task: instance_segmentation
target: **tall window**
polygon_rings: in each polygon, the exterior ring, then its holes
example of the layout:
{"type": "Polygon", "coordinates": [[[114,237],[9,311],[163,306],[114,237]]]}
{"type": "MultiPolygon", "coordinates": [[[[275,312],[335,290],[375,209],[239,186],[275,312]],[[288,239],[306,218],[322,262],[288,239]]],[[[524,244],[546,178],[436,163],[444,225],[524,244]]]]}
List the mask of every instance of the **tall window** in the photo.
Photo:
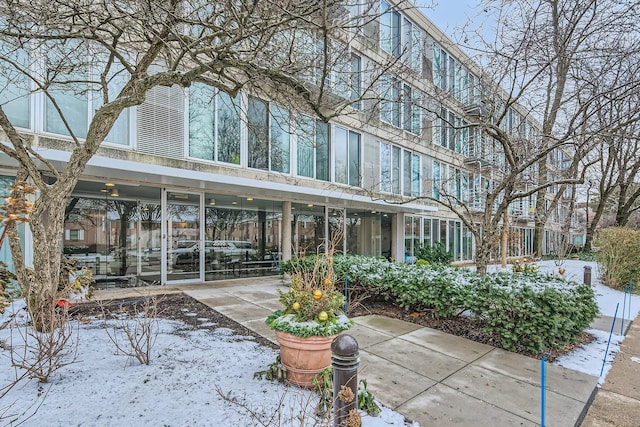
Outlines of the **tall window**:
{"type": "Polygon", "coordinates": [[[335,182],[356,186],[360,186],[360,134],[337,126],[334,128],[335,182]]]}
{"type": "Polygon", "coordinates": [[[421,193],[420,185],[421,183],[421,156],[414,153],[411,158],[411,168],[412,172],[411,177],[412,175],[411,184],[411,196],[418,197],[421,193]]]}
{"type": "Polygon", "coordinates": [[[412,172],[413,172],[411,167],[412,153],[405,150],[403,153],[403,160],[404,164],[403,173],[403,194],[406,196],[411,196],[412,184],[412,172]]]}
{"type": "MultiPolygon", "coordinates": [[[[0,66],[0,100],[0,104],[12,124],[17,127],[29,128],[29,115],[30,111],[29,96],[29,79],[23,74],[17,71],[12,65],[3,62],[0,66]]],[[[0,44],[0,55],[10,58],[26,69],[29,67],[29,55],[25,50],[12,47],[4,42],[0,44]]]]}
{"type": "Polygon", "coordinates": [[[257,169],[268,170],[269,152],[268,139],[269,135],[268,128],[268,108],[265,102],[254,97],[249,97],[247,113],[248,147],[248,167],[257,169]]]}
{"type": "Polygon", "coordinates": [[[402,42],[404,53],[403,60],[410,68],[419,73],[421,72],[422,66],[422,32],[417,26],[407,19],[403,20],[402,42]]]}
{"type": "MultiPolygon", "coordinates": [[[[106,77],[107,81],[107,89],[109,97],[109,101],[113,101],[129,80],[131,76],[126,71],[123,65],[117,61],[112,64],[106,77]]],[[[124,109],[105,138],[104,142],[121,145],[129,145],[130,109],[124,109]]],[[[104,97],[102,92],[102,88],[98,86],[97,91],[92,91],[92,106],[94,111],[100,108],[103,104],[104,97]]],[[[93,72],[95,81],[100,77],[94,74],[105,69],[106,64],[103,58],[95,58],[92,66],[97,66],[93,72]]]]}
{"type": "Polygon", "coordinates": [[[381,143],[381,180],[380,191],[390,193],[416,197],[420,195],[421,163],[421,159],[420,155],[404,150],[399,147],[386,143],[381,143]]]}
{"type": "Polygon", "coordinates": [[[395,194],[401,194],[401,152],[402,152],[401,148],[396,146],[392,146],[392,192],[395,194]]]}
{"type": "Polygon", "coordinates": [[[352,54],[351,59],[351,100],[355,102],[351,105],[357,109],[361,109],[361,102],[359,99],[362,94],[362,82],[361,78],[362,68],[362,62],[361,57],[355,54],[352,54]]]}
{"type": "Polygon", "coordinates": [[[330,146],[329,141],[329,124],[318,120],[316,120],[316,179],[320,180],[329,181],[330,178],[329,173],[330,168],[329,163],[330,146]]]}
{"type": "Polygon", "coordinates": [[[314,154],[315,122],[313,118],[305,115],[299,115],[297,126],[297,175],[312,178],[314,177],[314,154]]]}
{"type": "Polygon", "coordinates": [[[189,156],[206,160],[215,160],[228,163],[240,164],[240,119],[239,110],[240,101],[238,97],[232,99],[225,93],[219,92],[208,86],[201,84],[193,84],[189,89],[189,156]]]}
{"type": "Polygon", "coordinates": [[[384,51],[397,57],[399,57],[401,53],[401,42],[400,38],[401,26],[401,16],[399,12],[392,10],[388,3],[382,0],[381,5],[380,28],[380,46],[384,51]]]}
{"type": "Polygon", "coordinates": [[[400,126],[400,97],[401,85],[400,81],[386,74],[381,77],[381,120],[398,127],[400,126]]]}
{"type": "Polygon", "coordinates": [[[404,85],[404,97],[402,105],[403,127],[405,130],[414,134],[420,134],[421,128],[421,122],[422,112],[420,94],[419,90],[412,89],[409,85],[404,85]]]}
{"type": "Polygon", "coordinates": [[[437,200],[441,199],[440,198],[440,188],[441,182],[440,167],[440,163],[436,161],[433,161],[433,177],[432,181],[433,185],[432,193],[433,191],[433,197],[437,200]]]}
{"type": "Polygon", "coordinates": [[[436,86],[443,90],[447,90],[448,86],[447,87],[448,79],[447,80],[448,73],[447,69],[448,65],[448,56],[447,52],[442,49],[436,44],[434,44],[433,61],[433,81],[436,86]]]}
{"type": "Polygon", "coordinates": [[[386,143],[381,143],[381,185],[380,190],[383,192],[391,193],[392,189],[391,184],[391,145],[386,143]]]}
{"type": "Polygon", "coordinates": [[[240,96],[233,98],[223,92],[219,92],[217,97],[216,120],[216,138],[217,160],[223,162],[235,164],[240,164],[240,147],[241,143],[240,138],[240,96]]]}
{"type": "Polygon", "coordinates": [[[290,115],[288,110],[284,108],[275,105],[271,105],[271,142],[270,149],[271,155],[270,159],[271,163],[271,170],[284,173],[290,173],[290,115]]]}
{"type": "Polygon", "coordinates": [[[193,84],[189,89],[189,156],[196,158],[210,160],[214,160],[214,156],[215,100],[215,92],[213,88],[202,84],[193,84]]]}
{"type": "Polygon", "coordinates": [[[48,70],[62,70],[56,77],[56,81],[51,85],[48,91],[55,103],[47,96],[46,103],[46,118],[45,131],[62,135],[74,135],[79,138],[85,138],[88,130],[89,104],[89,88],[86,82],[89,77],[89,69],[81,64],[76,67],[63,67],[67,63],[79,60],[73,57],[83,50],[87,56],[86,47],[76,43],[70,44],[52,44],[47,51],[46,66],[48,70]],[[66,120],[67,124],[63,121],[62,117],[66,120]],[[60,112],[56,110],[56,104],[60,112]]]}
{"type": "Polygon", "coordinates": [[[416,90],[405,84],[404,85],[397,79],[386,74],[381,77],[380,83],[381,87],[381,94],[380,116],[381,120],[415,134],[419,134],[421,130],[421,119],[422,115],[420,91],[416,90]]]}
{"type": "Polygon", "coordinates": [[[329,124],[312,118],[305,115],[299,115],[298,119],[297,136],[297,155],[298,175],[326,181],[329,181],[329,155],[330,151],[329,130],[329,124]]]}

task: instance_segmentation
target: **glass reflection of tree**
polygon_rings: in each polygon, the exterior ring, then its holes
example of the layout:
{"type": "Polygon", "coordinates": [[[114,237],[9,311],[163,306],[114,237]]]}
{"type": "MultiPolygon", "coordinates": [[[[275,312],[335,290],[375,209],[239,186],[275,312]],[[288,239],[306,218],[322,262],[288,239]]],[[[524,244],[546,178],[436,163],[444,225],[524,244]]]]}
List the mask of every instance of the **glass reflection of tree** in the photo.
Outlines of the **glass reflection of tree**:
{"type": "MultiPolygon", "coordinates": [[[[116,259],[118,262],[117,275],[123,276],[127,274],[128,267],[130,266],[128,252],[133,250],[135,255],[135,248],[131,248],[127,245],[129,225],[135,218],[138,212],[138,204],[136,201],[108,200],[109,211],[114,212],[118,215],[118,219],[119,228],[114,242],[115,252],[121,259],[116,259]]],[[[135,265],[136,260],[133,264],[135,265]]]]}
{"type": "MultiPolygon", "coordinates": [[[[337,236],[343,236],[343,227],[344,225],[343,210],[335,210],[336,216],[331,215],[328,219],[329,239],[330,242],[335,242],[337,236]]],[[[337,253],[342,253],[344,249],[343,245],[341,240],[336,246],[335,249],[337,253]]]]}
{"type": "MultiPolygon", "coordinates": [[[[105,201],[100,199],[95,199],[75,197],[71,197],[68,202],[65,212],[65,224],[74,224],[80,227],[84,231],[86,236],[91,230],[97,230],[99,219],[104,218],[105,201]]],[[[70,247],[68,246],[64,248],[64,253],[70,254],[75,253],[99,253],[97,236],[91,248],[86,242],[90,240],[86,237],[82,241],[83,245],[80,247],[70,247]]]]}
{"type": "Polygon", "coordinates": [[[141,224],[142,237],[146,238],[141,245],[141,249],[147,252],[147,259],[151,260],[154,254],[152,253],[155,248],[158,252],[155,256],[159,257],[160,244],[159,237],[162,212],[160,204],[154,203],[141,203],[139,213],[141,224]],[[154,246],[154,231],[157,231],[158,235],[158,241],[154,246]]]}
{"type": "Polygon", "coordinates": [[[347,217],[346,222],[345,220],[347,235],[347,243],[348,247],[347,249],[348,253],[357,254],[359,253],[358,248],[358,241],[359,230],[361,222],[361,218],[357,217],[347,217]]]}
{"type": "Polygon", "coordinates": [[[231,98],[227,95],[223,93],[219,93],[218,100],[218,118],[217,122],[218,150],[218,160],[224,162],[236,164],[240,164],[240,142],[239,97],[231,98]]]}
{"type": "Polygon", "coordinates": [[[221,208],[207,207],[205,211],[206,221],[206,234],[208,240],[230,240],[230,238],[238,226],[238,225],[242,218],[242,210],[237,210],[225,209],[221,208]]]}

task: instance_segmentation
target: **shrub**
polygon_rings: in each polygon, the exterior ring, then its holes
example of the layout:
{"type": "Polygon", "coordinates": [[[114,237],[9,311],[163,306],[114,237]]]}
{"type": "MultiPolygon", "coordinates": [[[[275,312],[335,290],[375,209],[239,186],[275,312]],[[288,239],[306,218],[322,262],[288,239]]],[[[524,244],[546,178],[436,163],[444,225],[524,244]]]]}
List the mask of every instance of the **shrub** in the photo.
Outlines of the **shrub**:
{"type": "Polygon", "coordinates": [[[502,347],[509,349],[524,348],[533,353],[539,353],[575,342],[579,334],[586,329],[598,313],[593,291],[590,287],[556,277],[537,274],[533,272],[492,274],[482,277],[469,270],[446,267],[428,267],[394,263],[381,259],[347,255],[335,257],[334,267],[338,277],[349,276],[350,292],[352,287],[361,287],[378,296],[394,303],[408,311],[430,311],[432,315],[442,318],[458,316],[464,314],[480,321],[486,331],[493,334],[502,347]]]}
{"type": "Polygon", "coordinates": [[[586,329],[597,314],[598,310],[593,291],[590,287],[573,282],[567,282],[560,278],[529,273],[498,273],[478,279],[471,303],[471,309],[478,318],[483,321],[484,329],[494,335],[502,347],[512,350],[522,346],[532,353],[539,353],[575,342],[579,334],[586,329]]]}
{"type": "Polygon", "coordinates": [[[436,242],[433,246],[423,246],[418,249],[415,254],[417,259],[421,260],[425,260],[431,264],[438,264],[447,265],[451,263],[453,259],[453,254],[445,248],[444,244],[440,242],[436,242]]]}
{"type": "Polygon", "coordinates": [[[599,250],[597,257],[603,283],[610,287],[617,289],[622,289],[629,284],[632,279],[636,282],[640,279],[640,231],[637,231],[619,227],[613,227],[604,229],[599,231],[595,244],[599,250]]]}

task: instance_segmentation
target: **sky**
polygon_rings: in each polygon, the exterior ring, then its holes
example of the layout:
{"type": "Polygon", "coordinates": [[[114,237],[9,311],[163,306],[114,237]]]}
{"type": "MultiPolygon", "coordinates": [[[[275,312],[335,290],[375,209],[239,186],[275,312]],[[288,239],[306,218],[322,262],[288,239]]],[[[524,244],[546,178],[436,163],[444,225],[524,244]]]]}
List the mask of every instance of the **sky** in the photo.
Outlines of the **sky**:
{"type": "Polygon", "coordinates": [[[494,26],[491,21],[491,17],[482,5],[482,0],[418,0],[418,4],[423,5],[422,10],[429,19],[441,30],[455,42],[461,43],[464,39],[462,31],[465,25],[470,34],[479,29],[482,36],[485,40],[490,40],[493,34],[491,30],[494,26]]]}
{"type": "MultiPolygon", "coordinates": [[[[456,27],[462,27],[471,17],[475,17],[478,13],[480,0],[433,0],[433,6],[423,8],[424,13],[442,30],[449,35],[454,31],[456,27]]],[[[424,1],[428,4],[428,0],[424,1]]]]}

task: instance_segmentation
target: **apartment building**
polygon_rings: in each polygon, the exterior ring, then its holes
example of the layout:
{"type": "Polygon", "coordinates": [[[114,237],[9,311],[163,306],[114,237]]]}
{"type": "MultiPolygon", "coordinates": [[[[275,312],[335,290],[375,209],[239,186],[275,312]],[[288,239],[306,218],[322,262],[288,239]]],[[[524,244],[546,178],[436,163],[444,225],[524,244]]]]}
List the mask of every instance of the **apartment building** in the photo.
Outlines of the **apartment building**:
{"type": "MultiPolygon", "coordinates": [[[[484,208],[483,194],[504,163],[499,147],[482,136],[477,128],[467,127],[482,107],[480,69],[417,8],[398,8],[386,0],[378,0],[372,9],[378,18],[367,23],[349,45],[349,60],[342,66],[349,73],[349,89],[336,78],[333,88],[338,95],[357,99],[365,90],[377,94],[353,103],[349,113],[326,122],[284,107],[275,98],[240,92],[235,98],[202,83],[187,88],[159,86],[149,91],[143,104],[124,111],[84,172],[68,203],[63,253],[92,269],[100,285],[192,283],[251,274],[273,274],[280,260],[324,250],[325,241],[339,235],[338,249],[347,253],[390,258],[401,262],[411,260],[418,247],[442,242],[458,260],[473,260],[474,248],[473,236],[456,215],[434,202],[444,191],[454,195],[478,213],[484,208]]],[[[41,156],[59,165],[69,160],[67,129],[51,103],[41,94],[21,94],[19,82],[9,82],[0,96],[7,115],[15,126],[35,141],[41,156]]],[[[511,207],[509,251],[513,256],[532,253],[534,199],[530,197],[511,207]]],[[[60,94],[58,101],[76,135],[86,134],[95,101],[90,93],[79,96],[60,94]]],[[[537,124],[514,107],[504,125],[507,131],[531,137],[537,124]]],[[[0,155],[5,187],[12,179],[13,162],[0,155]]],[[[23,231],[28,261],[30,233],[23,231]]]]}

